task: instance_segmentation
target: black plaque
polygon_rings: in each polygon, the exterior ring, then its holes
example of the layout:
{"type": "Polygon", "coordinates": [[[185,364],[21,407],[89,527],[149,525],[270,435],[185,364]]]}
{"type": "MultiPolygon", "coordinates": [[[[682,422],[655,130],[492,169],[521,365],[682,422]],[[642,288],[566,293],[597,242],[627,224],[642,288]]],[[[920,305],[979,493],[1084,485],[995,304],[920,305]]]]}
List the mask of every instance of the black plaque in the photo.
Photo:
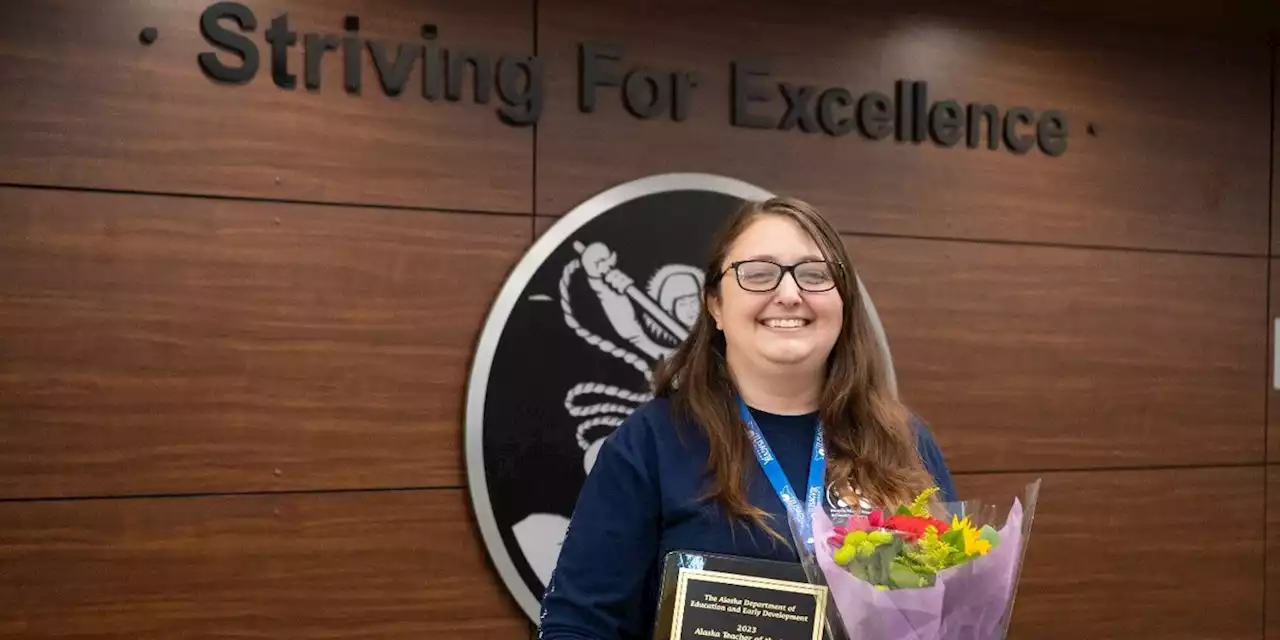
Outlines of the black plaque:
{"type": "Polygon", "coordinates": [[[827,587],[809,583],[800,565],[780,562],[697,552],[677,551],[667,555],[662,581],[661,596],[655,628],[654,640],[699,640],[709,638],[724,640],[821,640],[824,636],[827,596],[827,587]]]}

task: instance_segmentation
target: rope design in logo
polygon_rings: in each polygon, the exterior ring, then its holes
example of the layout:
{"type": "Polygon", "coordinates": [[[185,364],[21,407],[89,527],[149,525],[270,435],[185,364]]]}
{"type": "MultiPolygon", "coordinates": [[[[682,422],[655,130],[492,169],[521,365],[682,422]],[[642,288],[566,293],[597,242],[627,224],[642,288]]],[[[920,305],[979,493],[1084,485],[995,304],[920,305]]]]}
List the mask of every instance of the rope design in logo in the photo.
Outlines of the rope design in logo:
{"type": "MultiPolygon", "coordinates": [[[[564,405],[571,416],[577,418],[588,417],[576,426],[575,436],[580,448],[585,451],[590,448],[591,442],[585,435],[596,427],[618,427],[638,405],[651,399],[651,394],[633,392],[611,385],[595,382],[583,382],[572,387],[565,396],[564,405]],[[579,396],[589,394],[599,395],[632,403],[628,405],[609,402],[581,405],[575,403],[579,396]]],[[[566,324],[584,341],[609,355],[623,360],[641,372],[647,382],[651,380],[651,371],[647,362],[641,357],[592,332],[581,325],[574,316],[569,289],[573,274],[582,266],[578,258],[565,265],[559,284],[561,306],[566,324]]]]}
{"type": "Polygon", "coordinates": [[[573,273],[582,265],[579,259],[574,259],[566,265],[559,283],[559,289],[562,309],[566,323],[577,335],[589,344],[598,348],[607,354],[622,359],[633,366],[644,375],[646,382],[652,379],[649,365],[645,360],[636,354],[619,346],[581,326],[574,316],[570,298],[569,287],[573,273]]]}
{"type": "Polygon", "coordinates": [[[640,404],[651,399],[651,395],[633,392],[602,383],[578,383],[566,394],[565,407],[573,417],[593,416],[602,413],[621,413],[625,414],[633,410],[632,406],[618,404],[602,403],[586,406],[574,406],[573,402],[579,395],[596,394],[609,396],[636,404],[640,404]]]}
{"type": "Polygon", "coordinates": [[[576,431],[576,439],[579,445],[584,451],[589,448],[592,440],[586,437],[588,432],[597,427],[618,427],[638,405],[649,400],[652,395],[632,392],[610,385],[599,383],[578,383],[566,394],[564,406],[572,417],[590,417],[578,425],[576,431]],[[575,401],[580,395],[597,394],[634,403],[629,405],[606,402],[584,405],[576,405],[575,401]]]}

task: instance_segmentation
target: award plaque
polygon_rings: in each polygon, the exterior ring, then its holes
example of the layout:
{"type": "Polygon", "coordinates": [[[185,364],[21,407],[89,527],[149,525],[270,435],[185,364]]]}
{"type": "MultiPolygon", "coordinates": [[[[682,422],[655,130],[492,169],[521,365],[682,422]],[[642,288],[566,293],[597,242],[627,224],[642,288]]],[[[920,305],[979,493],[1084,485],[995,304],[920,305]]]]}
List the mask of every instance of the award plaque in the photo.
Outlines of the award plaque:
{"type": "Polygon", "coordinates": [[[676,550],[665,557],[654,640],[699,640],[710,638],[725,640],[822,640],[824,635],[827,599],[827,587],[809,583],[800,565],[774,561],[676,550]]]}

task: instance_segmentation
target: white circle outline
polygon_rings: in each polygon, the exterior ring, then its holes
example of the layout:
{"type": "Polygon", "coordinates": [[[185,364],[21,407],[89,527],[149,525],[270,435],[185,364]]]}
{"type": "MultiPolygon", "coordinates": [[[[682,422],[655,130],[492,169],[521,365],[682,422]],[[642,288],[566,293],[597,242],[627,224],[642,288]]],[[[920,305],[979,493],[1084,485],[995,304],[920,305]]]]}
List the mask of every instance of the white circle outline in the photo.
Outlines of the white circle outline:
{"type": "MultiPolygon", "coordinates": [[[[588,222],[626,202],[650,195],[675,191],[704,191],[725,194],[745,200],[762,200],[774,197],[772,193],[741,180],[713,174],[686,172],[651,175],[614,186],[591,197],[560,218],[532,244],[509,274],[486,317],[473,356],[466,394],[464,433],[464,452],[471,505],[488,554],[507,590],[533,624],[537,624],[541,607],[538,597],[531,592],[516,567],[497,527],[487,486],[483,450],[484,408],[493,359],[511,313],[532,277],[547,259],[569,237],[588,222]]],[[[860,278],[855,279],[866,306],[867,313],[879,342],[886,367],[891,394],[897,395],[896,378],[884,331],[875,308],[860,278]]]]}

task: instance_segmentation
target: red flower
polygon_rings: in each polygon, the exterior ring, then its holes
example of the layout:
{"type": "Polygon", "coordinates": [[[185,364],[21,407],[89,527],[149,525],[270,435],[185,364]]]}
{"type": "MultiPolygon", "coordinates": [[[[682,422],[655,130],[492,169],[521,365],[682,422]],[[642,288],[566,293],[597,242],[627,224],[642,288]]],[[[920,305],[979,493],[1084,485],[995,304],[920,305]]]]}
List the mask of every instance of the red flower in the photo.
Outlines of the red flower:
{"type": "Polygon", "coordinates": [[[916,541],[923,535],[929,526],[933,526],[940,535],[949,529],[949,525],[945,522],[931,518],[900,514],[893,516],[885,523],[885,527],[902,533],[908,541],[916,541]]]}
{"type": "Polygon", "coordinates": [[[870,526],[876,528],[880,528],[885,526],[885,520],[881,511],[875,510],[869,514],[868,518],[870,526]]]}

